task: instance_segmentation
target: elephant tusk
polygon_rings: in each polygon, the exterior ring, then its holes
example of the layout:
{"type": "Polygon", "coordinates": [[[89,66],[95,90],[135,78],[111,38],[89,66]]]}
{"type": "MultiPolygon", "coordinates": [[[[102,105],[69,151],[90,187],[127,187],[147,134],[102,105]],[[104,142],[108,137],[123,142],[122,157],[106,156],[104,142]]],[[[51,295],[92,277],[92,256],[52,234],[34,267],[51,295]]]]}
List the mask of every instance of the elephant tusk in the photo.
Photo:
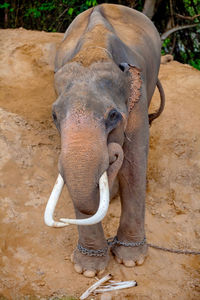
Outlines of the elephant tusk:
{"type": "Polygon", "coordinates": [[[68,224],[60,222],[57,222],[53,220],[53,214],[57,203],[63,187],[64,186],[64,182],[62,176],[59,174],[53,189],[48,201],[48,203],[47,203],[44,215],[44,221],[47,226],[54,227],[63,227],[68,225],[68,224]]]}
{"type": "Polygon", "coordinates": [[[84,219],[68,219],[62,218],[59,220],[67,224],[86,225],[92,225],[101,222],[102,220],[106,215],[109,205],[109,188],[108,181],[107,172],[105,171],[100,178],[99,181],[100,196],[99,207],[96,213],[91,217],[84,219]]]}
{"type": "Polygon", "coordinates": [[[62,222],[57,222],[53,220],[53,215],[55,208],[63,187],[64,183],[62,176],[59,174],[56,182],[53,189],[48,201],[45,211],[44,217],[44,221],[47,226],[54,227],[62,227],[66,226],[70,224],[81,225],[90,225],[98,223],[104,218],[107,212],[109,205],[109,189],[107,173],[105,172],[104,172],[99,181],[100,196],[100,200],[99,207],[96,213],[96,214],[91,217],[84,219],[71,219],[61,218],[60,221],[62,222]]]}

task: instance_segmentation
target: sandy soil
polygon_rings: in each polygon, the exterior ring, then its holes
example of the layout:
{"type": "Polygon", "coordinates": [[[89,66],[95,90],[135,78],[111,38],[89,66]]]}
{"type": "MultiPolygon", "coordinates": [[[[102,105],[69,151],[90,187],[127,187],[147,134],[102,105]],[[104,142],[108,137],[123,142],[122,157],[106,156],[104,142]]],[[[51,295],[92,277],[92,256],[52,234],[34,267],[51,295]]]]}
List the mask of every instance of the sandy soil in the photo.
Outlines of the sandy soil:
{"type": "MultiPolygon", "coordinates": [[[[78,297],[96,280],[86,278],[76,273],[70,261],[70,255],[77,243],[77,230],[75,226],[70,226],[63,229],[52,229],[44,225],[43,216],[45,205],[57,176],[57,161],[60,148],[59,136],[51,121],[51,105],[56,98],[53,86],[53,61],[57,45],[62,38],[62,34],[18,30],[0,30],[0,150],[0,191],[1,195],[0,212],[0,299],[36,299],[36,297],[46,299],[62,295],[78,297]]],[[[149,162],[146,219],[147,238],[149,242],[166,247],[199,250],[200,246],[199,200],[200,196],[200,98],[200,72],[189,66],[173,61],[161,66],[160,77],[166,93],[166,107],[164,113],[151,127],[151,140],[149,162]]],[[[129,269],[117,264],[112,257],[106,272],[111,272],[116,280],[137,280],[138,287],[108,294],[105,299],[136,299],[141,300],[156,299],[199,299],[200,291],[199,256],[173,254],[150,248],[148,257],[142,266],[129,269]]],[[[107,237],[114,236],[119,222],[120,206],[119,199],[115,199],[110,205],[109,212],[103,223],[107,237]]],[[[63,216],[74,217],[73,208],[68,194],[65,189],[56,211],[56,217],[63,216]]],[[[156,107],[158,100],[158,92],[154,94],[153,106],[156,107]]],[[[96,295],[93,299],[99,299],[96,295]]]]}

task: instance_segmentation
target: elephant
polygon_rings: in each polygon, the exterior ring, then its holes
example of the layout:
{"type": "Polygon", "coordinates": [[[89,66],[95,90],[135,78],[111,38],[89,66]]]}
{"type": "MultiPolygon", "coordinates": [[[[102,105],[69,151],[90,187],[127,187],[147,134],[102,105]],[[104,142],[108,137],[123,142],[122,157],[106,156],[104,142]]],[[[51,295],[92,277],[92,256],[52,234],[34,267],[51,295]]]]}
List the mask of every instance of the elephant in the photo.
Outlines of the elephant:
{"type": "MultiPolygon", "coordinates": [[[[73,203],[76,219],[71,221],[72,224],[77,224],[79,237],[77,247],[72,255],[75,271],[87,277],[92,277],[103,272],[107,266],[111,251],[117,262],[129,267],[142,264],[147,254],[148,246],[146,242],[144,223],[147,163],[149,143],[149,124],[160,115],[164,107],[164,92],[158,79],[161,51],[161,42],[159,34],[151,21],[143,14],[133,9],[121,5],[107,4],[102,4],[84,12],[77,16],[68,28],[57,51],[55,61],[55,89],[58,97],[52,107],[52,116],[61,138],[61,152],[59,158],[58,168],[60,173],[57,184],[66,184],[73,203]],[[118,192],[121,200],[121,213],[119,227],[115,237],[112,242],[106,240],[101,222],[107,211],[109,198],[114,197],[118,192]],[[152,96],[157,85],[161,98],[159,110],[149,115],[148,110],[152,96]],[[102,196],[100,192],[102,184],[106,186],[109,192],[102,196]],[[94,215],[98,215],[97,220],[93,220],[94,215]]],[[[45,218],[47,225],[61,227],[71,223],[69,219],[61,219],[61,223],[53,221],[52,217],[58,197],[53,194],[56,200],[50,205],[45,213],[45,218]]]]}

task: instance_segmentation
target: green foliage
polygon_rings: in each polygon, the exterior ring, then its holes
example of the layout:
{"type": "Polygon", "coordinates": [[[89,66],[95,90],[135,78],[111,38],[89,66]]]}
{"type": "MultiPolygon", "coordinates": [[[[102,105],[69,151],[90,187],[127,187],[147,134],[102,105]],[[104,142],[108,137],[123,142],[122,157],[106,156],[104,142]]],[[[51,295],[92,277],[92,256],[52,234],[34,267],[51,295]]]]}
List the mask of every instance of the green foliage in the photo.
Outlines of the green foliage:
{"type": "Polygon", "coordinates": [[[169,45],[170,45],[171,41],[171,39],[170,38],[166,38],[163,43],[162,45],[161,54],[161,55],[165,55],[167,53],[169,45]]]}
{"type": "Polygon", "coordinates": [[[51,0],[47,1],[37,0],[33,1],[27,0],[26,1],[22,0],[14,1],[16,0],[8,0],[1,4],[0,5],[0,27],[4,28],[11,27],[9,28],[23,27],[27,29],[32,29],[50,31],[59,31],[64,32],[68,26],[77,15],[85,10],[98,4],[97,0],[87,0],[83,1],[79,0],[51,0]]]}
{"type": "Polygon", "coordinates": [[[70,16],[73,14],[74,9],[71,7],[70,7],[67,12],[70,16]]]}
{"type": "Polygon", "coordinates": [[[6,3],[0,4],[0,9],[6,9],[11,5],[9,3],[5,2],[6,3]]]}
{"type": "Polygon", "coordinates": [[[188,62],[188,63],[195,68],[199,70],[200,70],[200,59],[197,58],[197,59],[192,60],[191,58],[188,62]]]}
{"type": "MultiPolygon", "coordinates": [[[[199,44],[200,36],[200,25],[190,28],[177,31],[169,36],[164,41],[162,47],[162,55],[169,53],[173,55],[175,59],[183,63],[188,63],[194,67],[200,70],[200,42],[199,44]]],[[[200,14],[200,0],[172,0],[172,12],[169,6],[161,5],[153,19],[154,23],[158,27],[160,32],[164,32],[168,30],[169,25],[172,27],[178,27],[197,23],[198,25],[200,22],[200,17],[195,17],[200,14]],[[159,22],[160,15],[162,15],[162,22],[159,22]],[[190,19],[186,17],[194,17],[196,18],[190,19]]]]}

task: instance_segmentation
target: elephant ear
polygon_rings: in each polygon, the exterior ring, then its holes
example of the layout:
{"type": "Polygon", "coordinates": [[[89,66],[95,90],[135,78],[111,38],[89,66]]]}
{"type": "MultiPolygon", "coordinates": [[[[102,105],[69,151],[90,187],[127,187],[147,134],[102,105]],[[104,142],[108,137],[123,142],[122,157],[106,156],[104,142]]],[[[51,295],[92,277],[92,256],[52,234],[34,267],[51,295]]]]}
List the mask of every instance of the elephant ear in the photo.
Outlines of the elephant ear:
{"type": "Polygon", "coordinates": [[[141,94],[142,79],[141,78],[141,70],[137,67],[133,65],[125,63],[121,63],[119,66],[121,70],[125,72],[129,72],[130,76],[130,94],[127,105],[128,107],[128,112],[130,113],[132,110],[136,102],[137,103],[139,101],[141,94]]]}
{"type": "Polygon", "coordinates": [[[129,113],[131,112],[136,102],[137,103],[139,101],[141,94],[142,79],[141,78],[141,70],[135,66],[129,65],[129,71],[131,79],[130,94],[128,104],[128,109],[129,113]]]}

